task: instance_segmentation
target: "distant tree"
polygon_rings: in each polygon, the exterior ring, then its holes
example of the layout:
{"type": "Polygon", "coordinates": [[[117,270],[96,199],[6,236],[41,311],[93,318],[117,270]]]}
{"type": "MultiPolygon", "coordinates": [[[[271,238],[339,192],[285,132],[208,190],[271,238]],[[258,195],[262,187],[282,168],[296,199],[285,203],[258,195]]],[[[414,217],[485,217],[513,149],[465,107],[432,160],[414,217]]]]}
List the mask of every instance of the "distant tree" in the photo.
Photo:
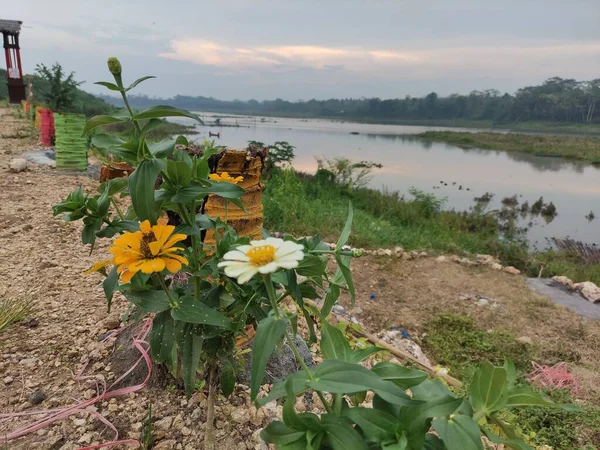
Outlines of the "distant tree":
{"type": "Polygon", "coordinates": [[[78,87],[84,82],[77,82],[74,78],[75,74],[73,71],[67,76],[61,65],[57,62],[50,68],[42,64],[36,65],[36,75],[44,81],[41,86],[41,91],[37,94],[43,99],[46,106],[56,111],[64,111],[70,108],[75,100],[78,87]]]}

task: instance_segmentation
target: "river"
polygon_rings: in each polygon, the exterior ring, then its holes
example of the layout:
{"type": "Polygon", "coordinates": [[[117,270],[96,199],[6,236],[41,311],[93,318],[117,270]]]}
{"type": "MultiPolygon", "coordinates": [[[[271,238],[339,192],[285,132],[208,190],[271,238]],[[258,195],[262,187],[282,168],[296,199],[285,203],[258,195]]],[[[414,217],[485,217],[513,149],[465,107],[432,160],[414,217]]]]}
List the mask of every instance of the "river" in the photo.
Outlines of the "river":
{"type": "MultiPolygon", "coordinates": [[[[585,163],[552,157],[538,157],[524,153],[460,148],[453,145],[428,142],[411,135],[431,130],[479,131],[462,128],[364,124],[316,119],[266,118],[225,114],[219,116],[223,125],[239,124],[239,127],[215,126],[198,126],[199,135],[189,136],[198,141],[208,137],[208,132],[220,133],[220,138],[213,138],[217,144],[236,149],[244,148],[250,139],[269,144],[285,140],[295,147],[294,168],[313,173],[317,168],[316,157],[344,156],[355,161],[366,160],[381,163],[383,168],[374,170],[370,186],[377,189],[385,189],[406,194],[411,187],[446,198],[445,209],[467,210],[474,205],[474,198],[489,192],[495,194],[488,209],[500,208],[502,199],[516,194],[520,204],[527,201],[530,205],[542,196],[545,202],[554,202],[558,215],[549,221],[541,217],[525,216],[519,219],[521,227],[530,224],[527,237],[532,247],[542,249],[547,247],[552,237],[568,237],[588,243],[600,243],[600,168],[585,163]],[[590,221],[585,217],[592,211],[599,217],[590,221]]],[[[206,123],[212,123],[219,114],[200,112],[206,123]]]]}

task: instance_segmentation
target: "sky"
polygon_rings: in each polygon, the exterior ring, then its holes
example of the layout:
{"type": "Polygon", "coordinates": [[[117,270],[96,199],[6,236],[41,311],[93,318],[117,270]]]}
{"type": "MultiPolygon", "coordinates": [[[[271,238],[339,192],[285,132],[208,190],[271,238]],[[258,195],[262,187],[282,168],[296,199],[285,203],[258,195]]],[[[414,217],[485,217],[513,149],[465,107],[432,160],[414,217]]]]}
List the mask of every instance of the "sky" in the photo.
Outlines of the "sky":
{"type": "Polygon", "coordinates": [[[402,98],[407,95],[421,96],[433,91],[445,95],[492,88],[511,93],[526,85],[538,84],[553,76],[583,80],[600,78],[600,0],[362,0],[222,0],[218,1],[152,0],[103,0],[99,3],[80,0],[1,0],[0,18],[22,20],[21,53],[25,72],[31,73],[37,63],[52,64],[57,61],[86,83],[81,88],[94,93],[104,92],[94,81],[113,81],[105,66],[107,58],[114,55],[122,61],[125,83],[145,75],[156,75],[158,79],[145,82],[134,92],[151,96],[200,95],[226,99],[273,99],[278,97],[288,100],[360,97],[402,98]]]}

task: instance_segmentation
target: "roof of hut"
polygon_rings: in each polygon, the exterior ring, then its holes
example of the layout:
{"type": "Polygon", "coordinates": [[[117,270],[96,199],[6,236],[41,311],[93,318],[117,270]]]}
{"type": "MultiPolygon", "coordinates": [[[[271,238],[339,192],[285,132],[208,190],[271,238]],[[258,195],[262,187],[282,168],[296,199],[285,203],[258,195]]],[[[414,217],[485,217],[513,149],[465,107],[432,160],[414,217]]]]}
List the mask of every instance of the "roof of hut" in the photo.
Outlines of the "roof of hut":
{"type": "Polygon", "coordinates": [[[16,33],[20,33],[22,21],[12,20],[8,20],[0,19],[0,32],[16,33]]]}

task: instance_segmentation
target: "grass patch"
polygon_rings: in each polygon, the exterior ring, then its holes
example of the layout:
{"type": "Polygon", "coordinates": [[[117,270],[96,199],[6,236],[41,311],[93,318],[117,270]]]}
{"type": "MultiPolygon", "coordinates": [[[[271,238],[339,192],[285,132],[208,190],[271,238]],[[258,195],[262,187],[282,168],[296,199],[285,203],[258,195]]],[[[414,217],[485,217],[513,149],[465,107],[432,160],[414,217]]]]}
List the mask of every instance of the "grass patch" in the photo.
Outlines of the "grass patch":
{"type": "Polygon", "coordinates": [[[532,354],[529,346],[516,342],[511,334],[495,331],[489,332],[479,329],[472,318],[465,316],[444,314],[431,318],[425,325],[426,334],[422,342],[425,352],[441,365],[450,369],[451,373],[463,380],[470,380],[477,366],[483,361],[489,361],[497,365],[501,365],[505,359],[511,359],[519,370],[528,370],[531,366],[532,354]]]}
{"type": "Polygon", "coordinates": [[[267,184],[263,197],[265,225],[270,230],[287,232],[297,235],[321,233],[326,239],[334,241],[344,226],[350,200],[355,210],[351,244],[358,247],[375,248],[380,247],[401,246],[408,250],[416,249],[447,253],[482,253],[515,255],[527,255],[523,246],[502,242],[499,238],[497,222],[489,216],[440,211],[436,198],[425,194],[414,199],[405,199],[397,193],[388,193],[366,188],[349,190],[332,183],[320,182],[316,177],[297,174],[290,170],[278,172],[267,184]]]}
{"type": "Polygon", "coordinates": [[[536,155],[557,156],[580,160],[595,163],[600,163],[600,138],[587,136],[554,136],[515,134],[509,134],[482,132],[475,133],[442,131],[432,131],[417,135],[424,139],[443,142],[463,147],[507,151],[517,151],[536,155]]]}
{"type": "Polygon", "coordinates": [[[591,281],[600,286],[600,265],[596,264],[588,264],[576,253],[565,251],[558,251],[551,250],[540,253],[532,254],[527,266],[529,275],[537,277],[541,271],[543,277],[551,277],[557,275],[562,275],[567,277],[576,282],[591,281]]]}
{"type": "MultiPolygon", "coordinates": [[[[600,448],[600,431],[598,427],[600,423],[600,408],[594,407],[583,407],[581,412],[568,411],[560,409],[532,407],[515,410],[512,414],[511,422],[519,424],[523,433],[531,436],[530,443],[539,446],[547,445],[556,450],[591,450],[600,448]]],[[[575,403],[570,390],[550,390],[544,391],[545,395],[557,403],[563,404],[568,403],[575,403]]]]}
{"type": "Polygon", "coordinates": [[[7,330],[11,325],[22,320],[32,312],[33,306],[33,300],[0,299],[0,332],[7,330]]]}

